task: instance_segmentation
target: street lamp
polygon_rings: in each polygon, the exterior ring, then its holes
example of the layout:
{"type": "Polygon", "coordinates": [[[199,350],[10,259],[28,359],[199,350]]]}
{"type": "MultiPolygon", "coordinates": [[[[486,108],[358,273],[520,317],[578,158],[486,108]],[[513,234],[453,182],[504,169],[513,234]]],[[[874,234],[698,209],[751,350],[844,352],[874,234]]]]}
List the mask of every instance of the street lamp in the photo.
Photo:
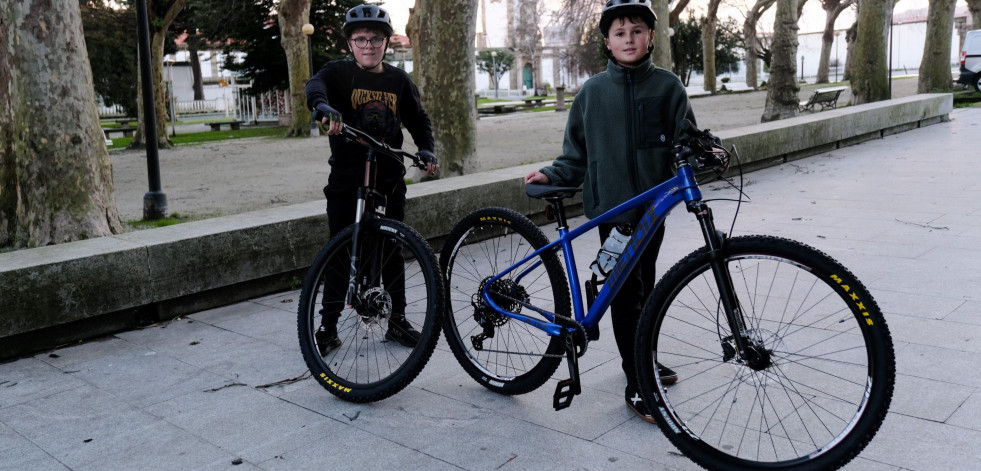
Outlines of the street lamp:
{"type": "Polygon", "coordinates": [[[496,67],[496,60],[497,54],[496,50],[491,52],[492,62],[492,71],[494,82],[495,99],[498,99],[498,80],[497,75],[498,73],[496,67]]]}
{"type": "Polygon", "coordinates": [[[838,50],[840,31],[836,31],[834,34],[835,38],[835,50],[836,58],[835,71],[836,69],[835,81],[837,84],[838,80],[838,71],[840,67],[840,62],[838,50]]]}
{"type": "MultiPolygon", "coordinates": [[[[313,25],[309,23],[302,25],[301,31],[307,36],[308,50],[308,57],[309,75],[311,79],[314,74],[313,64],[312,41],[312,34],[316,31],[313,25]]],[[[319,127],[316,120],[312,115],[311,122],[310,136],[313,137],[319,136],[319,127]]]]}

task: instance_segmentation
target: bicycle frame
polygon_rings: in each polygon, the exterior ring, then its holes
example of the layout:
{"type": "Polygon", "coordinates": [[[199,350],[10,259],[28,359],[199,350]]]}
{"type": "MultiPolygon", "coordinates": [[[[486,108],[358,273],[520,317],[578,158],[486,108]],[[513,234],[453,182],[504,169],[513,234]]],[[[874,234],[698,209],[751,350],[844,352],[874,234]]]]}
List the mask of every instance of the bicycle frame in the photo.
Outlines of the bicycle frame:
{"type": "MultiPolygon", "coordinates": [[[[494,302],[488,290],[495,282],[544,252],[558,249],[562,250],[571,289],[575,320],[586,328],[595,328],[610,305],[614,296],[622,287],[628,274],[639,260],[639,256],[651,241],[655,232],[661,227],[670,211],[683,202],[687,204],[689,211],[695,213],[700,223],[707,244],[715,254],[722,245],[722,235],[716,232],[709,207],[701,202],[702,195],[695,178],[694,170],[688,164],[681,164],[675,176],[571,230],[559,221],[559,237],[496,275],[486,283],[481,294],[484,300],[498,313],[541,329],[551,336],[561,335],[568,328],[555,321],[555,315],[535,307],[535,311],[547,317],[548,322],[503,309],[494,302]],[[588,312],[584,310],[582,291],[579,280],[572,243],[574,239],[621,214],[642,206],[648,206],[647,210],[637,225],[623,253],[607,278],[588,312]]],[[[735,332],[743,332],[741,316],[728,314],[739,312],[732,294],[731,283],[727,272],[721,269],[721,262],[717,258],[712,264],[722,296],[723,304],[735,332]]],[[[540,265],[539,260],[517,274],[516,282],[540,265]]],[[[742,349],[743,339],[737,336],[736,344],[742,349]]]]}

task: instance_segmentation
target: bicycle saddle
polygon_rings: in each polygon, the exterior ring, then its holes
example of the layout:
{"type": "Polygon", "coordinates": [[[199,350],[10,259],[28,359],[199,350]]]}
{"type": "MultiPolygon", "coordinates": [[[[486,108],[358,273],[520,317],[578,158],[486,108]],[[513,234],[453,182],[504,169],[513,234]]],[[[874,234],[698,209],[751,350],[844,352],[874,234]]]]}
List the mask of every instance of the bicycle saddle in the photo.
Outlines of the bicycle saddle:
{"type": "Polygon", "coordinates": [[[578,192],[582,191],[582,189],[578,187],[567,187],[532,183],[525,185],[526,194],[530,197],[538,199],[544,199],[548,200],[569,198],[573,196],[578,192]]]}

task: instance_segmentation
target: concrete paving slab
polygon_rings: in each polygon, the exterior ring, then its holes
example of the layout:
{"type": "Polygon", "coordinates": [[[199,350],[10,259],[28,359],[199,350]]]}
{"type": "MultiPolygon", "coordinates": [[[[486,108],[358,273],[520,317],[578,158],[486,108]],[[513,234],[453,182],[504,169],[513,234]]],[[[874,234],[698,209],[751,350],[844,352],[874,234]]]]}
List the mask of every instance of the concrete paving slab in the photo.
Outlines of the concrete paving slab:
{"type": "Polygon", "coordinates": [[[976,389],[972,387],[916,377],[900,373],[897,377],[895,391],[890,409],[890,413],[894,412],[916,418],[942,423],[947,422],[969,399],[976,389]]]}
{"type": "Polygon", "coordinates": [[[971,470],[977,468],[978,457],[977,444],[981,442],[981,432],[966,429],[898,414],[890,414],[886,419],[879,433],[862,454],[863,458],[897,466],[903,469],[924,470],[946,469],[953,470],[971,470]]]}
{"type": "Polygon", "coordinates": [[[949,419],[946,423],[975,431],[981,432],[981,422],[978,421],[978,417],[981,417],[981,392],[976,391],[966,400],[960,406],[949,419]]]}
{"type": "Polygon", "coordinates": [[[258,463],[258,469],[271,470],[322,469],[353,470],[366,469],[365,463],[371,463],[371,468],[382,469],[457,470],[460,468],[428,454],[347,425],[332,423],[314,427],[308,440],[296,443],[295,447],[277,456],[258,463]]]}
{"type": "Polygon", "coordinates": [[[36,471],[53,470],[68,470],[69,468],[51,456],[38,446],[23,437],[4,424],[0,422],[0,462],[8,469],[36,471]]]}
{"type": "Polygon", "coordinates": [[[302,408],[245,385],[231,385],[217,390],[199,391],[148,407],[146,411],[234,455],[254,463],[272,458],[277,454],[275,450],[289,443],[291,435],[302,432],[308,427],[322,423],[327,419],[319,415],[309,414],[302,408]]]}
{"type": "Polygon", "coordinates": [[[957,322],[974,325],[981,325],[981,302],[973,301],[966,301],[958,307],[946,317],[943,319],[953,322],[957,322]]]}
{"type": "MultiPolygon", "coordinates": [[[[74,389],[13,406],[0,409],[0,421],[59,461],[70,467],[84,462],[85,448],[101,447],[108,441],[128,434],[133,430],[156,424],[159,419],[135,407],[129,405],[110,394],[93,386],[85,385],[74,389]]],[[[110,454],[112,449],[102,448],[103,454],[110,454]]]]}
{"type": "Polygon", "coordinates": [[[125,433],[93,440],[78,448],[75,452],[65,459],[65,463],[74,470],[145,469],[178,471],[195,468],[200,464],[219,460],[229,463],[233,460],[234,456],[209,443],[198,439],[190,440],[186,431],[164,421],[159,420],[146,426],[135,426],[127,428],[125,433]]]}
{"type": "Polygon", "coordinates": [[[966,353],[981,354],[981,326],[966,324],[953,327],[951,323],[940,320],[898,315],[891,315],[887,321],[892,335],[897,338],[907,339],[920,345],[952,349],[966,353]]]}
{"type": "MultiPolygon", "coordinates": [[[[981,365],[981,355],[973,353],[967,353],[954,349],[915,344],[911,344],[896,349],[897,373],[945,383],[951,383],[978,388],[981,387],[981,377],[977,376],[978,365],[981,365]]],[[[958,325],[951,328],[956,329],[958,325]]]]}
{"type": "Polygon", "coordinates": [[[85,385],[84,381],[79,380],[36,358],[26,358],[19,361],[3,365],[0,377],[0,409],[56,394],[85,385]]]}

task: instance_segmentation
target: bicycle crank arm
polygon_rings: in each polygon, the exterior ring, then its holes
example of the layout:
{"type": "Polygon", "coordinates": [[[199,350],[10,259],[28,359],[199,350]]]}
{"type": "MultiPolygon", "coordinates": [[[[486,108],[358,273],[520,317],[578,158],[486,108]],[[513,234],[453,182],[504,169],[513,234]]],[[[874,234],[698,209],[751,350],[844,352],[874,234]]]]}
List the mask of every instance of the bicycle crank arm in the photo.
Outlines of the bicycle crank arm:
{"type": "Polygon", "coordinates": [[[579,375],[577,349],[572,335],[567,332],[563,334],[566,346],[566,354],[571,378],[558,382],[553,398],[553,408],[557,411],[569,407],[574,397],[581,393],[581,387],[579,375]]]}

